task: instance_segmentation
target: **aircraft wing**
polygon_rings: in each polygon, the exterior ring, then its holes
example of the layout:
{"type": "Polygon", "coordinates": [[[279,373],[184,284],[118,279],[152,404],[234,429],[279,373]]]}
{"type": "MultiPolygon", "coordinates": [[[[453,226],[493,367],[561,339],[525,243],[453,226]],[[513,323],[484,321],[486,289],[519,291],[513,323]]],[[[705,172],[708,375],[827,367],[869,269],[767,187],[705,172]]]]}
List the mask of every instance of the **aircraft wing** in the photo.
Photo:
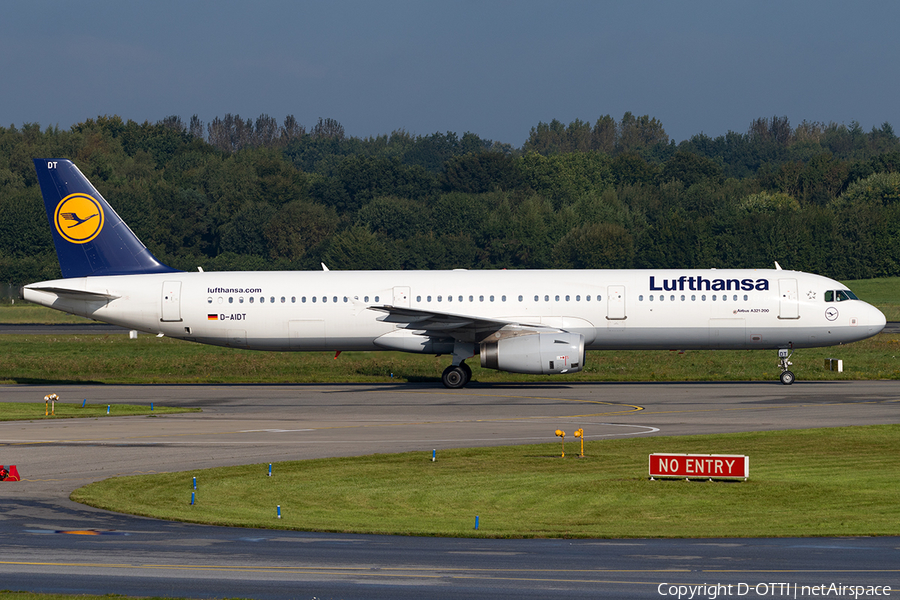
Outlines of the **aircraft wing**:
{"type": "Polygon", "coordinates": [[[520,330],[528,329],[541,330],[546,332],[559,330],[536,323],[527,323],[426,310],[384,305],[367,307],[371,310],[387,313],[384,317],[378,319],[383,322],[396,323],[405,329],[425,332],[420,335],[438,338],[452,338],[461,342],[480,342],[488,335],[501,330],[520,330]]]}

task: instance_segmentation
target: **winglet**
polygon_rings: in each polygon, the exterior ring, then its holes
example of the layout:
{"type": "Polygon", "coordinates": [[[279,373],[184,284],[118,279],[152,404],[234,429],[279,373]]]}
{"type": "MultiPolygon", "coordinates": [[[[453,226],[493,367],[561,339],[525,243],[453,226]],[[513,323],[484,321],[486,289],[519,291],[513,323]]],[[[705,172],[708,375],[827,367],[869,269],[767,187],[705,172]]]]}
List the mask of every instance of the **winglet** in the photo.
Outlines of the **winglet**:
{"type": "Polygon", "coordinates": [[[34,159],[35,166],[63,277],[70,278],[97,275],[111,275],[176,272],[156,259],[75,165],[67,159],[34,159]]]}

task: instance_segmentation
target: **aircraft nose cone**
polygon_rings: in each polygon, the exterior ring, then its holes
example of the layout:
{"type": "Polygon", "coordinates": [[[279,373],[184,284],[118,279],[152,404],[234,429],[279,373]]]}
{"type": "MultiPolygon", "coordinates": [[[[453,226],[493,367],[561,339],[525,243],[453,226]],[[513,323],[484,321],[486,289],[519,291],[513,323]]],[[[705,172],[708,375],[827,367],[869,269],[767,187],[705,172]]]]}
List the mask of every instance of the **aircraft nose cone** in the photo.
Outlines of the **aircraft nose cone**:
{"type": "Polygon", "coordinates": [[[886,317],[880,310],[873,306],[869,305],[871,315],[867,320],[871,331],[873,335],[881,332],[886,327],[886,317]]]}

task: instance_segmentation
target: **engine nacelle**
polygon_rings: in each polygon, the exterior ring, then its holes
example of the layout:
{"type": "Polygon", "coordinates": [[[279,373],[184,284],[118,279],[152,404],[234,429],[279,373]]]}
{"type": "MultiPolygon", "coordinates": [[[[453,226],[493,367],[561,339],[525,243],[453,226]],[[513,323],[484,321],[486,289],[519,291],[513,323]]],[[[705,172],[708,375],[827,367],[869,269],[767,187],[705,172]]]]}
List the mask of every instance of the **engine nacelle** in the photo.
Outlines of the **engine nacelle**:
{"type": "Polygon", "coordinates": [[[533,374],[558,374],[582,371],[585,356],[584,339],[581,334],[559,332],[557,333],[540,333],[524,335],[483,342],[480,347],[481,367],[496,369],[509,372],[533,374]]]}

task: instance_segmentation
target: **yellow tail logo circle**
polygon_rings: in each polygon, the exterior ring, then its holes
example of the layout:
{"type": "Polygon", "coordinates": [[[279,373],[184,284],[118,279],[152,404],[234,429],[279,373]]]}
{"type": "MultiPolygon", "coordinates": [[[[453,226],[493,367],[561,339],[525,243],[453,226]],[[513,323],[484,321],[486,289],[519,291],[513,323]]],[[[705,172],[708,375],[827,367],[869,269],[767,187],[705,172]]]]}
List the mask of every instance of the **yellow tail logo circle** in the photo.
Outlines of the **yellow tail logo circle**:
{"type": "Polygon", "coordinates": [[[55,210],[54,221],[56,230],[63,238],[72,243],[83,244],[95,239],[102,229],[104,222],[104,214],[100,203],[90,195],[83,193],[75,193],[67,196],[60,201],[55,210]]]}

